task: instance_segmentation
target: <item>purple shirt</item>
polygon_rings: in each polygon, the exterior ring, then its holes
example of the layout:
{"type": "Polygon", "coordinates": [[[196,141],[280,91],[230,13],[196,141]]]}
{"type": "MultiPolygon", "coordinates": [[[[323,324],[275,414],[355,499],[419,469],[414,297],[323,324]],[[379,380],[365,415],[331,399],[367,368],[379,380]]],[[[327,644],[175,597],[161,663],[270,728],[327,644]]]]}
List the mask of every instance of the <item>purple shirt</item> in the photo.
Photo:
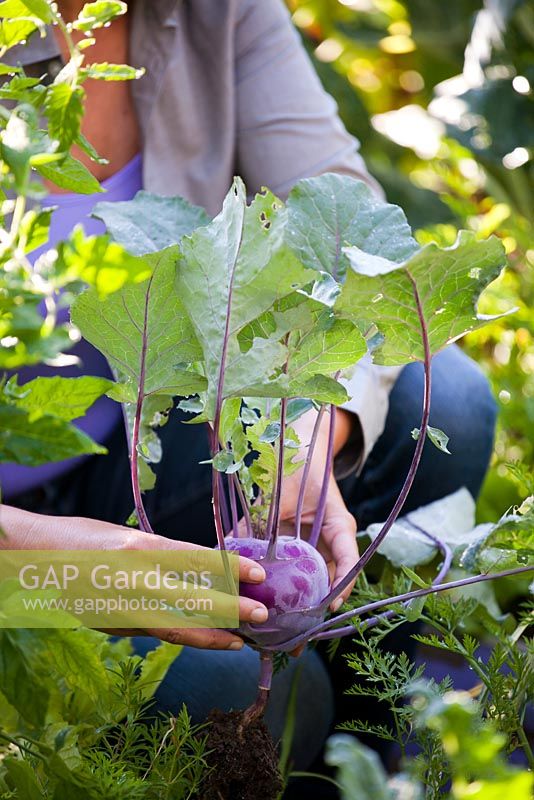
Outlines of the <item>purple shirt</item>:
{"type": "MultiPolygon", "coordinates": [[[[129,200],[142,188],[142,156],[139,154],[114,175],[101,183],[107,194],[78,195],[73,193],[61,194],[51,194],[41,205],[58,206],[52,215],[49,239],[47,244],[31,253],[32,263],[40,255],[68,237],[76,224],[82,224],[87,235],[102,234],[105,230],[104,223],[89,216],[97,202],[104,200],[111,202],[129,200]]],[[[12,464],[0,464],[0,481],[3,497],[7,499],[36,487],[71,470],[85,458],[80,457],[37,467],[29,467],[12,464]]],[[[88,342],[82,340],[68,352],[80,358],[80,364],[60,368],[38,365],[18,370],[19,383],[24,383],[38,376],[52,376],[77,377],[83,375],[111,377],[110,370],[105,358],[88,342]]],[[[76,421],[76,425],[99,443],[104,443],[121,416],[120,406],[109,398],[101,397],[88,411],[84,417],[76,421]]]]}

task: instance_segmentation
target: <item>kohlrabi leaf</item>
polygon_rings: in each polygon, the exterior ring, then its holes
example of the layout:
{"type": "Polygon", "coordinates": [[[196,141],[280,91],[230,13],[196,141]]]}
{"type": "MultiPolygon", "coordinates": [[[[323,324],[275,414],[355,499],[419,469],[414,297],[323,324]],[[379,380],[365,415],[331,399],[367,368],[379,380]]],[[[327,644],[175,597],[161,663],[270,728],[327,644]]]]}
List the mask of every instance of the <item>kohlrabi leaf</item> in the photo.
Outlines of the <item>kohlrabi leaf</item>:
{"type": "Polygon", "coordinates": [[[366,342],[358,328],[347,320],[335,319],[326,329],[314,328],[303,333],[297,331],[289,337],[287,345],[289,353],[287,372],[291,394],[295,396],[308,397],[325,402],[339,402],[338,396],[347,399],[342,386],[327,376],[352,366],[367,352],[366,342]],[[326,382],[331,382],[332,398],[325,401],[322,396],[327,390],[326,382]],[[311,388],[315,384],[316,389],[311,388]]]}
{"type": "MultiPolygon", "coordinates": [[[[71,314],[72,320],[86,338],[106,356],[119,381],[109,394],[119,401],[127,404],[132,432],[136,410],[140,411],[138,453],[145,463],[155,463],[161,455],[151,429],[164,422],[173,397],[193,395],[206,389],[206,379],[193,368],[202,353],[181,301],[174,288],[176,249],[170,248],[160,253],[147,255],[145,259],[152,269],[152,277],[141,283],[131,284],[102,300],[95,289],[89,289],[75,300],[71,314]]],[[[148,488],[144,480],[142,488],[148,488]]]]}
{"type": "Polygon", "coordinates": [[[208,224],[210,218],[202,208],[190,204],[181,197],[163,197],[143,191],[138,191],[133,200],[121,202],[99,202],[94,209],[91,215],[103,221],[114,240],[127,248],[130,253],[140,255],[161,250],[178,243],[184,235],[190,234],[198,227],[208,224]]]}
{"type": "Polygon", "coordinates": [[[237,179],[225,200],[222,212],[207,226],[184,238],[180,246],[181,254],[177,272],[177,291],[187,310],[203,350],[203,359],[208,385],[206,412],[209,419],[214,419],[216,400],[221,378],[221,397],[252,395],[277,396],[270,384],[271,377],[282,369],[287,351],[279,341],[269,338],[254,338],[247,352],[242,352],[238,338],[239,332],[248,324],[272,308],[276,301],[309,282],[311,273],[305,269],[285,243],[286,211],[280,202],[268,192],[258,195],[250,206],[246,207],[246,191],[241,180],[237,179]]]}
{"type": "Polygon", "coordinates": [[[357,247],[351,247],[345,250],[353,268],[348,273],[336,307],[339,314],[367,328],[375,324],[384,336],[384,342],[373,351],[373,361],[383,365],[400,365],[425,358],[421,334],[421,319],[427,327],[431,354],[434,354],[470,331],[474,330],[494,318],[476,314],[476,306],[482,290],[499,275],[506,262],[504,248],[501,241],[495,237],[480,242],[472,232],[461,231],[453,247],[442,248],[431,242],[401,264],[367,254],[357,247]]]}
{"type": "Polygon", "coordinates": [[[295,291],[278,302],[273,310],[265,313],[244,328],[238,336],[241,349],[246,353],[257,339],[274,339],[284,342],[287,354],[283,372],[270,386],[273,397],[277,394],[311,399],[319,403],[341,404],[349,399],[344,387],[332,377],[336,372],[353,367],[367,351],[366,340],[356,325],[348,320],[336,319],[331,309],[310,297],[295,291]]]}
{"type": "Polygon", "coordinates": [[[85,376],[74,378],[66,378],[58,376],[48,377],[38,377],[20,386],[17,383],[17,376],[13,376],[6,385],[4,393],[16,407],[26,410],[29,414],[29,418],[32,422],[47,414],[68,421],[82,417],[90,406],[113,386],[113,382],[104,378],[85,376]]]}
{"type": "Polygon", "coordinates": [[[31,422],[31,411],[8,404],[0,404],[0,463],[15,463],[31,467],[87,454],[102,454],[107,452],[105,448],[97,444],[84,433],[69,422],[49,415],[42,416],[31,422]]]}
{"type": "Polygon", "coordinates": [[[145,260],[153,274],[147,281],[126,286],[106,299],[100,299],[95,289],[89,289],[78,297],[73,304],[71,316],[74,323],[81,331],[84,337],[98,348],[106,357],[126,387],[126,394],[121,398],[132,402],[136,398],[138,385],[142,383],[141,392],[145,397],[152,394],[191,395],[205,388],[205,379],[195,371],[188,370],[188,366],[199,359],[201,351],[180,299],[174,290],[174,270],[176,251],[171,248],[161,253],[147,255],[145,260]]]}
{"type": "MultiPolygon", "coordinates": [[[[351,245],[356,246],[365,252],[399,262],[409,257],[418,249],[403,211],[397,206],[387,204],[375,196],[367,184],[348,176],[333,174],[326,174],[321,176],[299,181],[292,190],[287,201],[289,220],[289,240],[300,258],[306,266],[329,274],[337,281],[342,281],[349,267],[349,259],[343,248],[351,245]]],[[[320,283],[315,292],[333,291],[331,283],[320,283]]]]}
{"type": "MultiPolygon", "coordinates": [[[[422,507],[397,520],[377,550],[396,567],[404,567],[413,568],[430,562],[438,552],[437,547],[423,532],[424,531],[440,539],[454,550],[459,547],[465,548],[479,536],[479,532],[475,528],[475,503],[467,489],[463,488],[453,494],[422,507]]],[[[373,541],[381,529],[382,523],[374,523],[359,535],[367,536],[373,541]]]]}

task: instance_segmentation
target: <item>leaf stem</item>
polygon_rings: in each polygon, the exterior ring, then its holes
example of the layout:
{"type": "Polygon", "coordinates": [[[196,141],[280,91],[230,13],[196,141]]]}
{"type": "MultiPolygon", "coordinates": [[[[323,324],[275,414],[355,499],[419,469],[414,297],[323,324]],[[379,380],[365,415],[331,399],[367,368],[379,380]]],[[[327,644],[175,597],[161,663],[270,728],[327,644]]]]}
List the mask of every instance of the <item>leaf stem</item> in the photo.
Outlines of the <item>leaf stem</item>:
{"type": "Polygon", "coordinates": [[[246,525],[247,537],[253,538],[253,533],[252,524],[249,505],[242,488],[238,475],[234,473],[231,477],[232,482],[234,483],[237,491],[246,525]]]}
{"type": "Polygon", "coordinates": [[[435,584],[426,588],[413,591],[367,604],[351,611],[346,612],[322,623],[308,632],[312,640],[327,638],[339,638],[350,633],[350,628],[342,628],[328,631],[326,636],[320,635],[329,627],[332,622],[337,623],[387,606],[405,602],[416,598],[447,590],[461,587],[488,580],[496,579],[534,570],[533,566],[524,566],[496,573],[485,573],[441,584],[435,584]]]}
{"type": "Polygon", "coordinates": [[[276,546],[280,524],[280,517],[281,497],[285,455],[284,456],[285,438],[285,433],[288,397],[281,400],[280,413],[280,425],[279,450],[274,495],[271,501],[271,506],[266,534],[266,538],[269,542],[266,557],[271,560],[276,555],[276,546]]]}
{"type": "Polygon", "coordinates": [[[145,532],[154,533],[147,516],[143,501],[139,482],[138,459],[138,455],[137,448],[139,441],[140,424],[141,420],[143,399],[140,391],[138,397],[132,433],[132,442],[130,458],[131,478],[135,507],[140,529],[145,532]]]}
{"type": "Polygon", "coordinates": [[[227,476],[229,492],[232,524],[231,530],[232,536],[236,537],[238,533],[238,519],[237,504],[235,483],[232,479],[233,475],[227,476]]]}
{"type": "Polygon", "coordinates": [[[419,436],[409,470],[399,495],[386,521],[377,536],[360,558],[356,564],[335,587],[326,595],[321,604],[325,609],[335,599],[354,581],[367,565],[392,527],[400,513],[411,489],[420,463],[426,439],[430,413],[431,397],[431,355],[427,325],[421,301],[415,280],[407,273],[412,284],[421,331],[424,350],[424,390],[422,416],[419,436]]]}
{"type": "Polygon", "coordinates": [[[314,426],[306,457],[300,484],[295,516],[295,537],[299,540],[301,537],[302,516],[304,501],[305,491],[315,448],[322,420],[325,410],[325,406],[323,403],[318,413],[314,426]]]}
{"type": "Polygon", "coordinates": [[[138,457],[138,449],[144,398],[146,367],[146,358],[148,346],[147,333],[150,295],[153,277],[149,279],[145,300],[143,328],[137,401],[131,439],[130,456],[131,480],[136,511],[140,529],[145,532],[154,533],[145,510],[139,480],[138,457]]]}
{"type": "Polygon", "coordinates": [[[334,440],[336,416],[336,409],[333,403],[330,407],[330,418],[328,440],[323,480],[317,508],[315,514],[312,528],[309,539],[309,543],[316,549],[320,535],[325,515],[328,492],[333,465],[334,440]]]}
{"type": "MultiPolygon", "coordinates": [[[[524,573],[534,570],[534,566],[523,566],[495,573],[484,573],[450,582],[438,584],[369,603],[336,616],[314,626],[304,633],[273,647],[277,650],[291,651],[299,645],[305,642],[323,639],[340,638],[354,633],[354,625],[330,630],[331,626],[353,618],[388,606],[406,602],[416,598],[485,581],[492,580],[524,573]]],[[[290,616],[291,612],[286,616],[290,616]]]]}
{"type": "MultiPolygon", "coordinates": [[[[223,393],[226,362],[230,333],[230,323],[232,308],[232,298],[234,282],[237,266],[237,262],[242,243],[244,232],[244,216],[240,224],[240,238],[235,254],[229,278],[225,325],[217,385],[212,443],[212,457],[215,457],[220,447],[220,426],[222,407],[224,400],[223,393]]],[[[214,519],[219,549],[225,550],[224,530],[221,515],[221,509],[220,484],[215,471],[212,467],[212,487],[214,519]]]]}
{"type": "Polygon", "coordinates": [[[231,529],[230,513],[228,507],[227,499],[224,490],[223,481],[223,477],[221,473],[218,473],[219,487],[219,495],[221,515],[223,527],[225,534],[231,529]]]}
{"type": "MultiPolygon", "coordinates": [[[[422,533],[432,540],[440,550],[443,555],[443,562],[437,574],[432,581],[432,586],[440,584],[448,573],[451,565],[453,556],[452,549],[443,541],[429,532],[417,525],[407,516],[406,518],[414,528],[418,529],[422,533]]],[[[367,620],[365,626],[366,631],[383,621],[391,619],[397,616],[397,611],[391,610],[377,615],[367,620]]]]}

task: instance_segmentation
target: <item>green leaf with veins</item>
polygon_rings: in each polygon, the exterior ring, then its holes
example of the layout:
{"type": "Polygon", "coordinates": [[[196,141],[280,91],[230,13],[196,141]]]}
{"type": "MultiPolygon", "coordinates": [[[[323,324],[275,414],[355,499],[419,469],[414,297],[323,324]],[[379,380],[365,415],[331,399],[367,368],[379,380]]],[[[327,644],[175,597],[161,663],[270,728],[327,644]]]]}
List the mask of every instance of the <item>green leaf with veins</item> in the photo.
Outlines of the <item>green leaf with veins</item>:
{"type": "Polygon", "coordinates": [[[304,269],[285,243],[286,212],[281,203],[269,192],[258,195],[250,206],[246,206],[245,188],[241,180],[237,178],[225,200],[222,212],[208,225],[182,240],[177,273],[177,290],[193,323],[202,348],[208,387],[206,410],[209,419],[213,419],[221,364],[224,360],[222,397],[250,395],[277,396],[277,392],[287,393],[289,387],[280,380],[275,384],[270,381],[276,372],[281,370],[286,357],[286,349],[279,341],[272,339],[254,339],[249,349],[243,354],[237,336],[245,326],[272,308],[276,301],[309,282],[311,273],[304,269]]]}
{"type": "Polygon", "coordinates": [[[36,166],[37,171],[44,177],[54,183],[57,187],[80,194],[89,194],[105,192],[98,181],[82,163],[68,153],[62,160],[56,163],[40,164],[36,166]]]}
{"type": "Polygon", "coordinates": [[[320,401],[324,379],[333,373],[353,366],[367,351],[366,341],[355,324],[347,320],[335,319],[325,331],[315,328],[305,332],[297,331],[290,335],[288,343],[289,356],[287,370],[291,395],[305,397],[310,396],[320,401]],[[310,386],[316,382],[318,397],[310,393],[310,386]]]}
{"type": "Polygon", "coordinates": [[[83,432],[67,421],[48,415],[43,416],[32,422],[32,414],[25,409],[6,404],[0,404],[0,462],[15,463],[31,467],[87,454],[102,454],[108,451],[93,441],[83,432]]]}
{"type": "Polygon", "coordinates": [[[178,243],[184,235],[190,234],[198,227],[208,224],[210,218],[202,208],[190,204],[181,197],[163,197],[143,191],[138,191],[133,200],[118,202],[99,202],[93,210],[92,216],[103,221],[114,240],[121,244],[134,254],[139,255],[160,250],[178,243]]]}
{"type": "Polygon", "coordinates": [[[66,378],[58,376],[48,377],[39,377],[19,386],[16,374],[7,383],[4,389],[4,394],[12,404],[29,412],[30,423],[45,415],[50,415],[66,421],[70,421],[84,416],[87,410],[97,399],[103,395],[113,386],[113,382],[104,378],[89,376],[83,376],[75,378],[66,378]]]}
{"type": "Polygon", "coordinates": [[[44,110],[47,118],[50,135],[59,142],[59,149],[65,151],[69,149],[73,142],[79,135],[81,122],[83,114],[83,104],[85,93],[81,87],[75,87],[65,82],[51,84],[47,89],[44,102],[44,110]]]}
{"type": "Polygon", "coordinates": [[[336,319],[330,311],[313,300],[294,293],[276,306],[289,305],[287,309],[268,312],[245,327],[238,336],[241,348],[247,352],[258,338],[284,339],[287,355],[283,373],[270,386],[271,396],[284,395],[312,399],[319,402],[340,404],[348,400],[346,389],[332,377],[332,373],[354,366],[367,351],[366,341],[356,325],[347,320],[336,319]]]}
{"type": "Polygon", "coordinates": [[[71,317],[83,336],[105,355],[120,381],[109,394],[119,401],[129,404],[130,427],[132,427],[133,406],[140,402],[142,406],[142,430],[140,440],[141,455],[145,462],[153,463],[154,441],[149,430],[166,420],[165,412],[172,405],[173,396],[188,396],[203,391],[206,386],[206,379],[195,370],[194,364],[200,359],[202,352],[181,301],[174,288],[174,279],[177,248],[170,248],[160,253],[147,255],[144,260],[152,267],[152,277],[141,283],[128,285],[102,301],[94,289],[89,289],[78,297],[72,306],[71,317]]]}
{"type": "Polygon", "coordinates": [[[82,151],[86,153],[92,161],[101,165],[105,165],[109,163],[108,159],[101,157],[93,146],[86,138],[80,131],[76,138],[75,142],[82,151]]]}
{"type": "Polygon", "coordinates": [[[385,339],[373,352],[373,360],[380,365],[400,365],[424,358],[424,354],[416,295],[419,297],[423,317],[427,327],[431,354],[436,353],[465,334],[480,327],[495,318],[476,314],[476,306],[482,290],[498,276],[506,262],[504,248],[500,240],[495,237],[480,242],[472,232],[461,231],[455,244],[448,248],[441,248],[432,242],[400,265],[365,253],[353,246],[346,251],[353,268],[348,274],[336,307],[339,314],[366,328],[375,323],[385,339]]]}
{"type": "MultiPolygon", "coordinates": [[[[403,211],[399,207],[385,203],[373,193],[367,184],[350,177],[331,173],[299,181],[290,193],[287,202],[289,218],[289,240],[305,266],[328,273],[341,282],[349,267],[349,259],[343,248],[353,244],[368,253],[381,256],[394,261],[401,261],[413,254],[418,248],[403,211]]],[[[331,292],[331,285],[327,282],[326,289],[331,292]]],[[[318,287],[317,291],[325,291],[324,287],[318,287]]]]}

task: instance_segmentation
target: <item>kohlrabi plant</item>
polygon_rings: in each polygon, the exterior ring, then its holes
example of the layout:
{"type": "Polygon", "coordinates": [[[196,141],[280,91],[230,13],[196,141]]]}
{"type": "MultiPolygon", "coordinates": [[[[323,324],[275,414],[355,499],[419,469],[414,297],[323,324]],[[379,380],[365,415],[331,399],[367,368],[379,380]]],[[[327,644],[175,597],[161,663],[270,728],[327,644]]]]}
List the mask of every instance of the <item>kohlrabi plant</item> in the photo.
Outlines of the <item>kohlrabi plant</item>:
{"type": "Polygon", "coordinates": [[[71,318],[84,337],[105,354],[117,378],[110,395],[125,404],[136,515],[141,530],[152,531],[143,504],[143,493],[155,484],[151,467],[162,455],[156,428],[165,422],[176,397],[195,423],[209,426],[217,547],[259,560],[268,575],[261,587],[241,586],[241,591],[267,604],[270,618],[263,624],[245,624],[239,633],[262,654],[257,702],[244,714],[244,725],[261,716],[268,698],[275,652],[288,652],[307,642],[351,635],[356,617],[364,630],[395,614],[395,608],[440,591],[531,570],[532,550],[511,559],[499,573],[488,563],[482,571],[444,583],[452,558],[451,547],[436,534],[421,532],[424,539],[442,554],[442,564],[432,583],[369,602],[327,619],[328,606],[364,569],[396,522],[413,482],[427,438],[446,450],[445,434],[431,426],[431,361],[434,354],[487,321],[475,311],[480,293],[505,267],[504,247],[496,237],[483,241],[463,231],[451,248],[417,247],[401,209],[377,200],[366,185],[349,177],[330,174],[298,182],[285,204],[265,189],[247,205],[244,183],[236,178],[219,215],[212,220],[180,198],[164,199],[142,192],[130,203],[100,204],[94,213],[105,221],[111,236],[150,266],[151,277],[104,298],[92,287],[75,299],[71,318]],[[334,588],[317,547],[325,511],[327,486],[332,467],[335,408],[348,399],[342,377],[369,351],[379,366],[423,362],[425,375],[420,427],[411,433],[415,439],[412,465],[390,514],[356,564],[334,588]],[[311,532],[304,540],[301,527],[305,485],[322,417],[329,416],[329,440],[324,479],[311,532]],[[280,501],[283,477],[299,469],[303,477],[291,535],[280,534],[280,501]],[[317,423],[304,461],[297,461],[298,436],[292,426],[299,415],[313,407],[317,410],[317,423]]]}

